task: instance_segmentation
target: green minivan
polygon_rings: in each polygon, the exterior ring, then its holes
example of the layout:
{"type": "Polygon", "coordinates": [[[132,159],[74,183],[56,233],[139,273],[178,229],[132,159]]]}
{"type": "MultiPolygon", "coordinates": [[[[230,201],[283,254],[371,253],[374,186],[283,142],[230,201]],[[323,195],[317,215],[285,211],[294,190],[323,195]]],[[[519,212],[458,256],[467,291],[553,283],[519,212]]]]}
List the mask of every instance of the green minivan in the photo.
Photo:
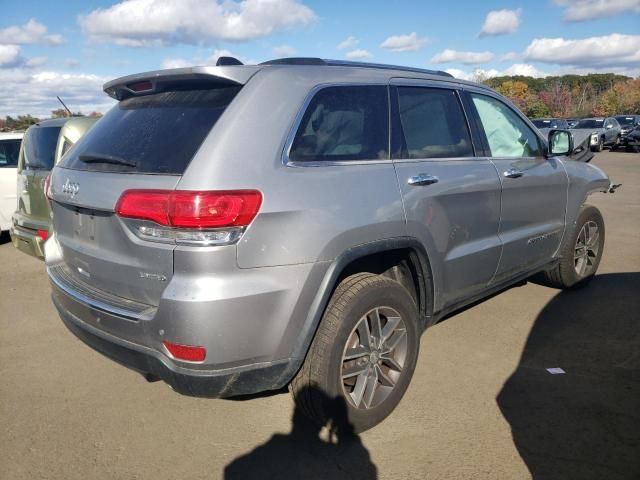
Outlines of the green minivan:
{"type": "Polygon", "coordinates": [[[13,215],[10,233],[13,244],[17,249],[39,258],[44,258],[43,245],[49,235],[51,227],[51,218],[50,207],[44,191],[45,180],[54,166],[62,157],[98,119],[94,117],[73,117],[71,118],[60,118],[42,121],[30,127],[25,133],[18,160],[17,179],[17,210],[13,215]]]}

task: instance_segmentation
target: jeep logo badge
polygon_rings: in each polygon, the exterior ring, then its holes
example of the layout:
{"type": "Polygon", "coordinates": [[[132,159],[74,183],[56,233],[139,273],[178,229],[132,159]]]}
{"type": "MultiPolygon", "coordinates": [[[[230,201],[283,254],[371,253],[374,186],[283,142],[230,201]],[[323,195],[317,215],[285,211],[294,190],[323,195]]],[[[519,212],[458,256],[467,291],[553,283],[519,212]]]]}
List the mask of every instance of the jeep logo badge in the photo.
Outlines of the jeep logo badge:
{"type": "Polygon", "coordinates": [[[65,182],[62,186],[62,192],[68,194],[72,198],[74,198],[77,194],[79,190],[79,184],[77,183],[71,182],[67,178],[65,182]]]}

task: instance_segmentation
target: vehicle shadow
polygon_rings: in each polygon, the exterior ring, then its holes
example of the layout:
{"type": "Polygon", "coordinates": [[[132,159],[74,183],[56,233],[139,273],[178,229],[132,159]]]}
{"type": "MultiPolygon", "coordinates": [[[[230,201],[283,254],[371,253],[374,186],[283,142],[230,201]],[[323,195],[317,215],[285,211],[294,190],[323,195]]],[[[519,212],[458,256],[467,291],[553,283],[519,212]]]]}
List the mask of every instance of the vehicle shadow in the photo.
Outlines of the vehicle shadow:
{"type": "Polygon", "coordinates": [[[10,235],[8,231],[3,231],[1,232],[0,233],[0,245],[11,242],[11,240],[10,235]]]}
{"type": "Polygon", "coordinates": [[[519,364],[498,395],[497,402],[505,418],[510,424],[515,445],[535,480],[548,479],[640,479],[640,273],[599,274],[585,289],[559,293],[546,306],[539,315],[530,333],[519,364]],[[553,375],[545,369],[560,367],[567,373],[553,375]]]}
{"type": "Polygon", "coordinates": [[[297,405],[292,417],[292,430],[287,434],[275,434],[266,442],[245,455],[237,458],[225,467],[224,480],[279,479],[357,479],[368,480],[377,478],[377,470],[361,440],[353,431],[347,417],[346,403],[339,396],[333,399],[323,396],[323,402],[330,406],[334,413],[325,426],[315,425],[305,417],[297,405]],[[322,432],[328,439],[321,438],[322,432]]]}

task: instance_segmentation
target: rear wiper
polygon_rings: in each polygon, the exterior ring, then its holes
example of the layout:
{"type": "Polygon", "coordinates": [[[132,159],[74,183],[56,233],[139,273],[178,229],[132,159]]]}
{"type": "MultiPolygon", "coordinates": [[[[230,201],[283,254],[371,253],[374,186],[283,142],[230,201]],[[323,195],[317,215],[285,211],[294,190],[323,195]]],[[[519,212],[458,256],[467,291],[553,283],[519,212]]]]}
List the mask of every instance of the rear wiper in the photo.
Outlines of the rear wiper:
{"type": "Polygon", "coordinates": [[[86,153],[78,156],[79,160],[85,163],[103,163],[110,164],[127,166],[132,167],[138,167],[137,163],[126,160],[119,157],[114,156],[106,154],[94,153],[86,153]]]}

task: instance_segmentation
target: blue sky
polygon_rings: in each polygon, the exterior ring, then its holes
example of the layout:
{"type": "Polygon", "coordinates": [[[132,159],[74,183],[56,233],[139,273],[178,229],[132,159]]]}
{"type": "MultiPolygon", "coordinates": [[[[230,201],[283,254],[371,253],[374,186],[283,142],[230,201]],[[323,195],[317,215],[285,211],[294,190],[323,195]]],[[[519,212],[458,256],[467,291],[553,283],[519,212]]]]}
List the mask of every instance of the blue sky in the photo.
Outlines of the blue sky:
{"type": "Polygon", "coordinates": [[[560,73],[614,72],[640,76],[640,0],[434,1],[389,0],[385,1],[231,0],[217,0],[29,1],[2,0],[0,27],[0,116],[28,113],[45,117],[56,106],[55,94],[61,94],[75,111],[105,110],[112,104],[101,92],[101,83],[114,77],[163,67],[211,64],[220,53],[230,53],[250,63],[288,55],[351,59],[443,69],[463,78],[510,73],[539,76],[560,73]]]}

